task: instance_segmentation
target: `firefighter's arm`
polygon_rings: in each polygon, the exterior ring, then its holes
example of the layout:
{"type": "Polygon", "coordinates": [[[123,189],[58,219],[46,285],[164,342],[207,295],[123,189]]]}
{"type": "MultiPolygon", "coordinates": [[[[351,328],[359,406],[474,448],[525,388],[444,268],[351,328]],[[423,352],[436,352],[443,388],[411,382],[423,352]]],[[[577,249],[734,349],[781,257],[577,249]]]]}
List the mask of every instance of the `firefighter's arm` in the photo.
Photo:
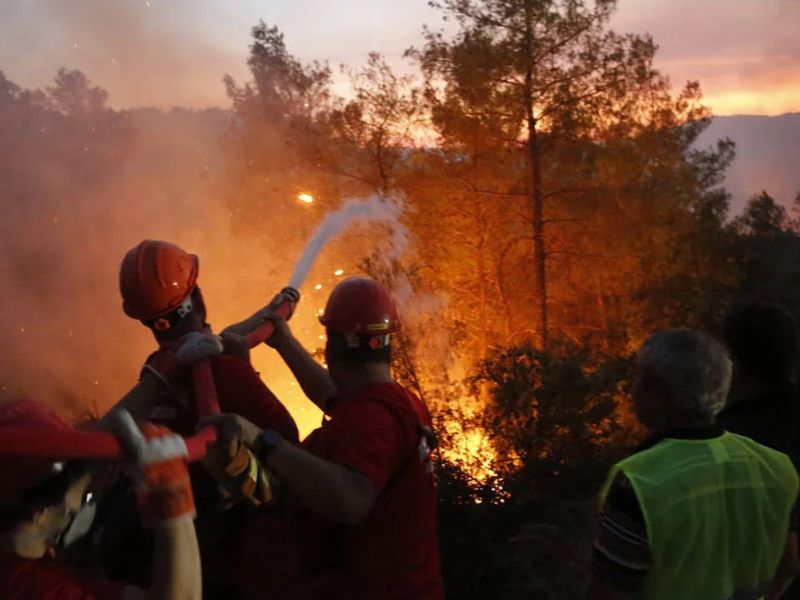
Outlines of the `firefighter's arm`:
{"type": "MultiPolygon", "coordinates": [[[[284,441],[278,444],[264,460],[264,465],[309,509],[332,520],[349,525],[354,525],[362,521],[373,507],[377,494],[374,484],[364,475],[340,465],[327,461],[284,441]]],[[[219,429],[220,438],[223,443],[231,439],[238,439],[252,448],[261,432],[259,428],[240,416],[227,414],[207,418],[203,424],[215,424],[219,429]]]]}
{"type": "Polygon", "coordinates": [[[201,598],[199,556],[194,526],[191,520],[170,526],[156,529],[154,536],[154,551],[151,589],[147,590],[127,586],[123,595],[123,600],[193,600],[201,598]]]}
{"type": "Polygon", "coordinates": [[[272,319],[275,325],[275,332],[267,343],[277,351],[294,375],[306,396],[320,408],[324,411],[330,398],[336,395],[336,387],[328,371],[313,358],[294,336],[285,320],[278,317],[272,319]]]}
{"type": "Polygon", "coordinates": [[[776,574],[765,597],[768,600],[776,600],[782,597],[797,575],[800,570],[800,556],[798,556],[798,540],[796,531],[790,531],[787,537],[784,553],[776,574]]]}
{"type": "Polygon", "coordinates": [[[126,589],[125,600],[199,600],[202,595],[200,556],[193,521],[195,510],[186,457],[186,445],[181,437],[166,430],[147,426],[144,436],[127,411],[117,411],[114,415],[114,429],[128,456],[134,459],[136,467],[130,472],[137,482],[137,497],[140,515],[144,523],[155,531],[151,585],[149,591],[126,589]]]}
{"type": "Polygon", "coordinates": [[[340,465],[327,461],[291,444],[283,442],[266,459],[266,466],[311,510],[335,521],[350,525],[357,525],[368,515],[378,495],[371,480],[364,475],[340,465]]]}
{"type": "Polygon", "coordinates": [[[308,398],[324,411],[328,400],[336,394],[336,388],[327,370],[318,363],[293,335],[285,319],[281,316],[275,313],[276,309],[287,301],[294,303],[294,299],[281,292],[266,306],[247,319],[228,327],[223,331],[223,335],[245,336],[267,321],[272,321],[275,327],[273,335],[265,342],[277,351],[290,369],[308,398]]]}

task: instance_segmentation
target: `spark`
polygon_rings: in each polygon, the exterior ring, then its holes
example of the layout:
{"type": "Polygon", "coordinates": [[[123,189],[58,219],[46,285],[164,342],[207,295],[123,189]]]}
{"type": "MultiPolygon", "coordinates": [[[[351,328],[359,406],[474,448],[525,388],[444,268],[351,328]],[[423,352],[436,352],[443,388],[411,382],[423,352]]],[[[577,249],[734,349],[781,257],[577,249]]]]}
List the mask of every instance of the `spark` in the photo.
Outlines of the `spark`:
{"type": "Polygon", "coordinates": [[[115,65],[117,64],[117,60],[113,57],[111,59],[111,63],[115,65]]]}
{"type": "Polygon", "coordinates": [[[25,332],[25,328],[23,327],[21,327],[20,330],[23,334],[25,332]]]}
{"type": "Polygon", "coordinates": [[[75,42],[73,45],[73,49],[77,49],[79,46],[78,42],[75,42]]]}
{"type": "Polygon", "coordinates": [[[335,276],[340,276],[344,274],[344,270],[342,269],[337,269],[334,273],[335,276]]]}
{"type": "Polygon", "coordinates": [[[149,0],[145,0],[145,4],[148,9],[151,5],[150,6],[150,2],[149,0]]]}
{"type": "Polygon", "coordinates": [[[323,284],[317,284],[315,287],[316,290],[321,290],[323,286],[321,285],[323,284]]]}
{"type": "Polygon", "coordinates": [[[307,193],[300,193],[297,197],[300,201],[306,204],[312,204],[314,200],[313,196],[311,194],[307,193]]]}

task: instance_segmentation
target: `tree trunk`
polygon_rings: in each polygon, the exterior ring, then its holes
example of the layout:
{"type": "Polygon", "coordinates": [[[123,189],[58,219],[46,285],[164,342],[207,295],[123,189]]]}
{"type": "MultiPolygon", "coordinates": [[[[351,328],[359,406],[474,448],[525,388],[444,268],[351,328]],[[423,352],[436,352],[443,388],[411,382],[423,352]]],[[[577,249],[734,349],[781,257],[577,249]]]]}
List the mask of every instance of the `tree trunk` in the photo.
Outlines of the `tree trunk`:
{"type": "Polygon", "coordinates": [[[489,317],[487,308],[488,298],[486,287],[486,271],[485,248],[485,240],[481,239],[476,249],[476,260],[478,273],[479,291],[479,306],[478,310],[479,314],[480,339],[479,343],[480,347],[480,357],[483,358],[487,356],[488,352],[488,319],[489,317]]]}
{"type": "Polygon", "coordinates": [[[548,344],[548,312],[547,301],[546,256],[544,236],[543,199],[541,176],[541,150],[538,142],[537,121],[534,111],[533,100],[533,14],[532,0],[525,0],[525,21],[524,54],[522,58],[525,64],[524,99],[528,133],[527,146],[530,175],[530,197],[532,206],[534,253],[534,267],[536,280],[537,302],[537,343],[539,350],[546,351],[548,344]]]}

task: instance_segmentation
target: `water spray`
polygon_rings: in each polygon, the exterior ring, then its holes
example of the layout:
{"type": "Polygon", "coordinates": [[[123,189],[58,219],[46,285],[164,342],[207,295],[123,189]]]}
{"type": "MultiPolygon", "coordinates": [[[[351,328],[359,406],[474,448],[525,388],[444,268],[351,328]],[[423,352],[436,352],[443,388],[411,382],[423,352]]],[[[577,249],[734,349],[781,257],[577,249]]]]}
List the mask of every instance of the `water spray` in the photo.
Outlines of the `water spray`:
{"type": "MultiPolygon", "coordinates": [[[[384,221],[396,220],[402,209],[400,203],[384,200],[378,197],[373,197],[367,200],[352,200],[336,211],[328,213],[307,243],[297,263],[287,286],[281,292],[286,299],[273,311],[275,315],[285,319],[289,318],[300,299],[300,290],[323,247],[331,240],[340,234],[353,224],[359,222],[384,221]]],[[[274,323],[268,319],[246,335],[249,347],[253,348],[268,339],[274,331],[274,323]]],[[[252,318],[258,320],[257,313],[252,318]]]]}
{"type": "MultiPolygon", "coordinates": [[[[0,456],[32,456],[65,459],[79,459],[83,458],[119,460],[124,458],[122,450],[114,434],[103,432],[63,431],[42,433],[38,428],[10,428],[0,430],[0,456]]],[[[397,219],[402,208],[399,204],[374,197],[367,200],[354,200],[326,216],[306,245],[287,286],[282,291],[285,300],[273,310],[274,315],[289,319],[300,297],[300,289],[323,247],[332,239],[356,222],[387,221],[397,219]]],[[[210,361],[206,359],[195,364],[192,370],[192,376],[198,413],[201,418],[220,412],[210,361]]],[[[215,427],[207,427],[196,434],[185,439],[190,461],[200,460],[205,454],[207,445],[217,439],[217,433],[215,427]]],[[[274,331],[274,322],[259,317],[260,311],[252,317],[260,322],[246,337],[248,344],[251,348],[267,340],[274,331]]]]}

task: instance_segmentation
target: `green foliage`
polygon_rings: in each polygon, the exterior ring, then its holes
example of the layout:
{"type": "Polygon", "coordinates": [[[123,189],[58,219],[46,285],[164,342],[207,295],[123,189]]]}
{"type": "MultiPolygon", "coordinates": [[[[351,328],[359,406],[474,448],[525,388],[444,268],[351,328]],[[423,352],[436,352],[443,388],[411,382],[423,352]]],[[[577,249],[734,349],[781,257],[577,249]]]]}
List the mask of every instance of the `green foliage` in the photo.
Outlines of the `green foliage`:
{"type": "Polygon", "coordinates": [[[797,267],[800,262],[800,229],[797,222],[790,217],[785,208],[777,204],[767,192],[763,191],[751,198],[742,215],[733,220],[729,228],[733,243],[731,255],[735,260],[741,275],[737,288],[735,302],[760,301],[773,302],[784,305],[796,315],[800,317],[800,271],[797,267]]]}
{"type": "Polygon", "coordinates": [[[541,353],[528,344],[499,350],[493,357],[482,361],[471,381],[474,395],[483,392],[487,399],[470,424],[488,438],[496,452],[492,465],[493,476],[480,481],[471,480],[453,461],[442,460],[438,467],[443,554],[450,598],[579,598],[587,577],[589,549],[593,533],[594,495],[610,464],[622,454],[625,439],[617,403],[630,373],[631,360],[605,356],[588,347],[558,342],[553,352],[541,353]]]}
{"type": "Polygon", "coordinates": [[[529,344],[500,350],[492,357],[481,362],[471,381],[474,394],[479,395],[478,387],[485,385],[488,398],[481,412],[480,427],[498,453],[493,469],[502,476],[501,487],[508,491],[535,489],[543,484],[552,490],[552,484],[562,477],[570,478],[575,471],[596,470],[598,465],[608,464],[605,449],[619,437],[619,426],[615,417],[621,384],[629,373],[628,363],[621,359],[599,356],[587,346],[580,347],[567,343],[546,353],[536,350],[529,344]]]}

